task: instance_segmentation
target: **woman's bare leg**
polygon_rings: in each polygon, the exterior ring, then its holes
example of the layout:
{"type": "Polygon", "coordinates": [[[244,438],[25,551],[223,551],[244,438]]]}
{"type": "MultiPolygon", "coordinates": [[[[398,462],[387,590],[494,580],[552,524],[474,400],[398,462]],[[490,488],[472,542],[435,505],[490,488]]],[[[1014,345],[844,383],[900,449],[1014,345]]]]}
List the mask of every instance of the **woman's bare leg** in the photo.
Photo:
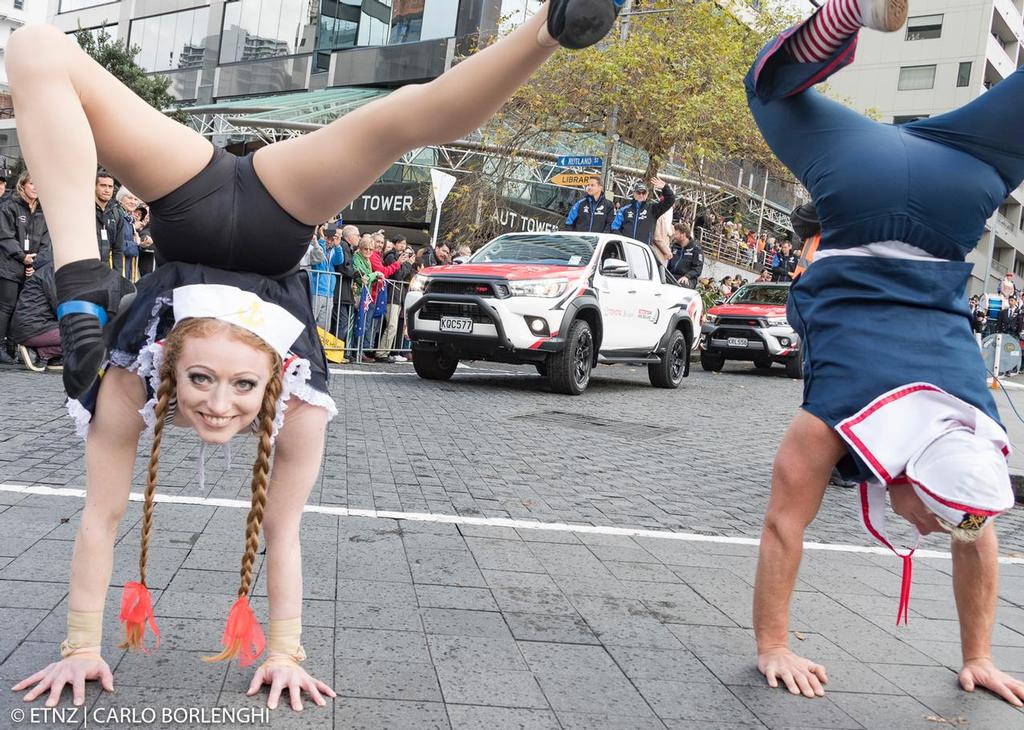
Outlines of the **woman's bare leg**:
{"type": "Polygon", "coordinates": [[[11,34],[6,53],[6,65],[18,121],[19,142],[45,208],[47,223],[54,245],[55,266],[98,256],[94,232],[94,189],[97,160],[144,201],[152,201],[170,192],[198,173],[212,157],[212,145],[200,135],[150,106],[82,51],[72,39],[51,25],[27,25],[11,34]]]}
{"type": "Polygon", "coordinates": [[[405,152],[418,147],[448,142],[471,132],[488,120],[559,46],[546,31],[547,4],[535,16],[499,42],[469,58],[428,84],[405,86],[385,98],[355,110],[327,126],[309,134],[263,147],[254,154],[254,167],[261,181],[279,204],[296,219],[314,225],[333,216],[370,185],[405,152]]]}

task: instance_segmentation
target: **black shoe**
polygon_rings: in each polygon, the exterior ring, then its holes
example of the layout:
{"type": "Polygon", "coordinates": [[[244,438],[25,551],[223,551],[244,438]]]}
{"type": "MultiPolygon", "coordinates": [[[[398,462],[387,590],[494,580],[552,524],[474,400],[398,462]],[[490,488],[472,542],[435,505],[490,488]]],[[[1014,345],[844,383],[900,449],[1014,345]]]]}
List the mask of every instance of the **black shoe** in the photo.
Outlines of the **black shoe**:
{"type": "Polygon", "coordinates": [[[45,365],[45,369],[48,371],[62,372],[64,368],[63,365],[63,357],[56,357],[48,360],[45,365]]]}
{"type": "Polygon", "coordinates": [[[63,266],[55,272],[58,306],[57,314],[64,362],[63,381],[68,398],[76,399],[88,390],[98,378],[100,369],[107,359],[107,351],[103,336],[103,326],[116,312],[122,297],[134,290],[134,286],[98,260],[80,260],[63,266]]]}
{"type": "Polygon", "coordinates": [[[395,358],[391,356],[380,356],[376,356],[376,361],[379,363],[388,364],[392,364],[396,362],[395,358]]]}
{"type": "Polygon", "coordinates": [[[551,0],[548,13],[547,26],[548,32],[564,47],[572,49],[580,49],[593,45],[606,36],[613,26],[624,0],[551,0]]]}
{"type": "Polygon", "coordinates": [[[12,365],[16,363],[15,359],[8,351],[6,347],[0,345],[0,364],[8,365],[12,365]]]}

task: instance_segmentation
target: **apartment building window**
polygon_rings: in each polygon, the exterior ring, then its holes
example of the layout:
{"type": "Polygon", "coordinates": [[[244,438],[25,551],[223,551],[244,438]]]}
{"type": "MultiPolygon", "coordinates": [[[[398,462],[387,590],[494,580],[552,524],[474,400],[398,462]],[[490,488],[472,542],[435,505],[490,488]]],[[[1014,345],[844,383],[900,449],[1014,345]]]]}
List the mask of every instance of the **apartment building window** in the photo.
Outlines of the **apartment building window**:
{"type": "Polygon", "coordinates": [[[915,66],[901,67],[898,82],[898,90],[902,91],[907,90],[925,90],[934,88],[934,82],[936,69],[936,65],[923,65],[919,66],[915,66]]]}
{"type": "Polygon", "coordinates": [[[389,43],[393,44],[450,37],[455,35],[455,29],[459,5],[458,0],[394,0],[392,10],[389,43]]]}
{"type": "Polygon", "coordinates": [[[320,6],[319,23],[317,34],[316,48],[328,50],[355,46],[358,29],[360,11],[358,2],[341,2],[337,0],[321,0],[320,6]]]}
{"type": "Polygon", "coordinates": [[[973,65],[971,61],[959,63],[956,87],[969,87],[971,75],[973,65]]]}
{"type": "Polygon", "coordinates": [[[392,15],[391,0],[363,0],[361,8],[357,38],[357,46],[372,46],[387,45],[390,33],[390,23],[392,15]]]}
{"type": "Polygon", "coordinates": [[[941,37],[943,18],[942,14],[935,15],[919,16],[908,18],[906,36],[906,41],[912,41],[930,39],[937,39],[941,37]]]}
{"type": "Polygon", "coordinates": [[[58,13],[65,13],[92,7],[118,2],[118,0],[60,0],[58,9],[58,13]]]}
{"type": "Polygon", "coordinates": [[[20,10],[24,9],[24,0],[14,0],[13,6],[15,10],[20,10]]]}
{"type": "Polygon", "coordinates": [[[77,29],[66,34],[77,40],[76,36],[80,30],[88,33],[92,38],[93,42],[98,44],[100,36],[104,34],[110,39],[116,39],[117,35],[117,23],[112,24],[107,24],[99,26],[77,29]]]}
{"type": "Polygon", "coordinates": [[[155,72],[194,68],[202,65],[205,52],[209,7],[202,7],[193,9],[133,19],[130,26],[129,46],[140,46],[136,62],[147,71],[155,72]]]}
{"type": "Polygon", "coordinates": [[[306,52],[311,52],[316,26],[311,24],[308,0],[233,0],[225,4],[222,31],[220,64],[291,55],[306,52]]]}

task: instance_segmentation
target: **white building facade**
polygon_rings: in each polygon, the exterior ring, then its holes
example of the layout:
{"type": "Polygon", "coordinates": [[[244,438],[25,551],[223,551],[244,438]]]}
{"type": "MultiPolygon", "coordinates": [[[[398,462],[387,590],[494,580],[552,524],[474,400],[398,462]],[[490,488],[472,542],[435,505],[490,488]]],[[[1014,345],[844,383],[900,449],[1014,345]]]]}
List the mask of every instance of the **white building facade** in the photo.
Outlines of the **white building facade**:
{"type": "MultiPolygon", "coordinates": [[[[828,93],[860,111],[874,113],[883,122],[899,124],[943,113],[967,103],[1024,65],[1024,0],[914,0],[906,28],[896,33],[861,32],[855,63],[830,79],[828,93]]],[[[984,236],[967,260],[975,265],[969,293],[994,290],[997,283],[1008,270],[1024,278],[1024,186],[1011,193],[988,222],[984,236]]]]}

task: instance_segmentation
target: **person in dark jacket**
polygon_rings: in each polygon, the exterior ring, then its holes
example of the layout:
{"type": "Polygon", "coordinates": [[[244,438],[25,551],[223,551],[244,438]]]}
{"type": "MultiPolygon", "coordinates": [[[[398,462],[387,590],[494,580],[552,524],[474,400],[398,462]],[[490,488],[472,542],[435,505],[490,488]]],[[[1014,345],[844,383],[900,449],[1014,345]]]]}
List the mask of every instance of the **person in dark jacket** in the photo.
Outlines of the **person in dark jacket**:
{"type": "Polygon", "coordinates": [[[688,288],[695,289],[704,267],[704,258],[702,248],[693,240],[689,227],[683,223],[675,223],[673,226],[672,245],[673,256],[667,267],[669,271],[680,285],[688,288]]]}
{"type": "Polygon", "coordinates": [[[122,249],[124,265],[123,276],[133,281],[137,280],[140,275],[139,269],[141,249],[141,237],[139,231],[141,227],[134,213],[142,201],[122,185],[118,190],[115,196],[115,201],[118,212],[123,217],[122,234],[122,249]]]}
{"type": "Polygon", "coordinates": [[[655,222],[672,207],[675,201],[675,195],[669,186],[657,177],[649,181],[655,191],[661,190],[661,196],[654,201],[649,200],[650,191],[645,183],[637,183],[632,189],[633,201],[619,208],[610,225],[610,230],[630,237],[650,245],[655,222]]]}
{"type": "Polygon", "coordinates": [[[587,232],[594,232],[598,233],[607,231],[612,219],[613,213],[612,203],[604,197],[604,189],[599,176],[591,176],[588,180],[586,187],[586,196],[576,202],[569,211],[565,221],[564,229],[568,231],[587,232]]]}
{"type": "Polygon", "coordinates": [[[781,246],[780,250],[774,255],[771,263],[771,267],[773,276],[772,282],[790,282],[793,278],[793,274],[796,270],[799,258],[792,250],[792,244],[788,241],[784,241],[781,246]]]}
{"type": "Polygon", "coordinates": [[[336,293],[336,305],[331,309],[330,330],[332,334],[347,343],[352,322],[354,300],[353,289],[353,281],[356,274],[353,263],[354,254],[361,234],[355,225],[343,225],[340,247],[342,251],[343,263],[333,268],[341,277],[339,288],[336,293]]]}
{"type": "Polygon", "coordinates": [[[1022,329],[1024,329],[1024,321],[1017,297],[1011,295],[1008,300],[1008,306],[1000,311],[996,324],[996,332],[1011,336],[1019,339],[1022,329]]]}
{"type": "Polygon", "coordinates": [[[25,172],[19,177],[15,192],[7,204],[0,208],[0,362],[13,363],[14,341],[8,339],[8,328],[17,303],[21,288],[26,278],[32,276],[36,267],[52,261],[50,237],[41,206],[29,173],[25,172]]]}
{"type": "Polygon", "coordinates": [[[114,180],[110,174],[101,169],[97,172],[95,192],[96,232],[100,260],[107,264],[115,271],[123,274],[124,260],[124,217],[120,207],[112,200],[114,193],[114,180]]]}
{"type": "MultiPolygon", "coordinates": [[[[26,348],[34,349],[38,354],[40,364],[45,365],[47,369],[61,369],[61,350],[59,330],[56,314],[57,302],[53,263],[47,263],[34,271],[33,275],[27,278],[20,295],[10,324],[10,336],[22,350],[23,360],[28,354],[26,348]]],[[[29,358],[24,363],[32,369],[36,369],[29,358]]]]}

